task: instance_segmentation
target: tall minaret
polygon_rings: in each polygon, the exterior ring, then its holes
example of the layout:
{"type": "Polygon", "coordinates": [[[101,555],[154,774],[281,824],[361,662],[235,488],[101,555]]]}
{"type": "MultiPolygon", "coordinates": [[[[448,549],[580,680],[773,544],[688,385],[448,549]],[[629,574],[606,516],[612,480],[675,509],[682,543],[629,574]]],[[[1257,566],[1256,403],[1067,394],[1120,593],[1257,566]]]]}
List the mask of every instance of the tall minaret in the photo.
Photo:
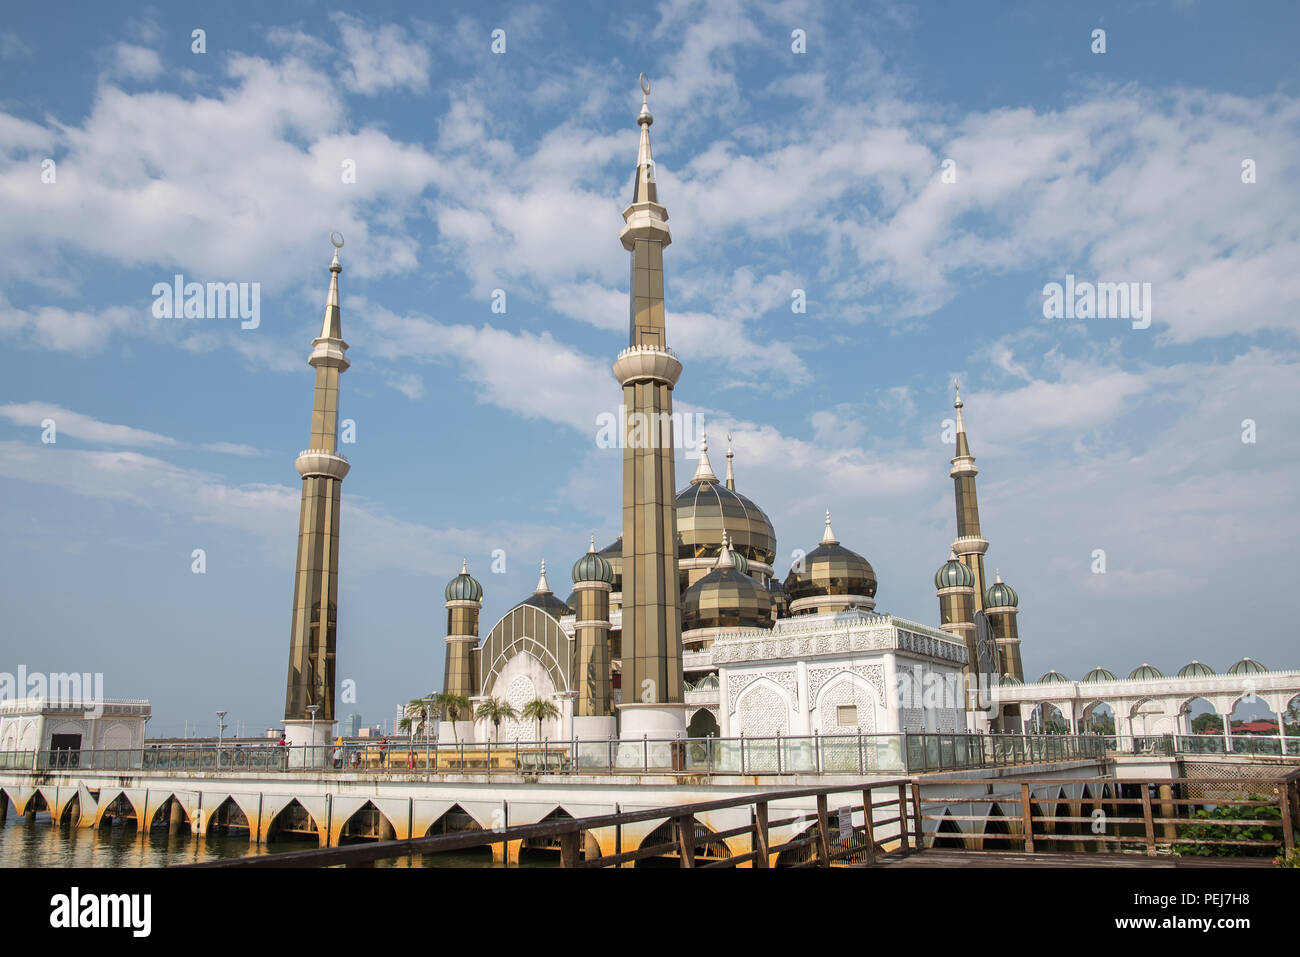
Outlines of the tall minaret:
{"type": "Polygon", "coordinates": [[[957,415],[956,455],[951,460],[950,476],[954,481],[956,512],[957,537],[952,546],[953,551],[974,574],[974,612],[982,611],[986,581],[983,559],[990,543],[981,536],[975,480],[978,471],[969,447],[962,415],[963,403],[957,390],[954,405],[957,415]]]}
{"type": "Polygon", "coordinates": [[[666,344],[662,251],[671,241],[665,208],[658,203],[649,129],[653,119],[648,107],[649,85],[642,74],[643,103],[638,118],[640,137],[633,201],[623,212],[625,223],[619,238],[631,257],[629,347],[620,353],[612,369],[622,388],[625,413],[623,471],[622,690],[620,736],[684,734],[685,716],[677,565],[672,391],[683,366],[666,344]]]}
{"type": "MultiPolygon", "coordinates": [[[[443,691],[448,694],[469,699],[479,694],[478,677],[475,670],[476,658],[473,653],[478,644],[479,617],[483,595],[482,586],[468,571],[466,558],[459,574],[448,583],[444,591],[447,620],[445,643],[444,678],[443,691]]],[[[473,720],[468,707],[458,708],[455,718],[447,714],[440,725],[439,738],[450,737],[457,741],[461,735],[473,736],[473,720]]]]}
{"type": "Polygon", "coordinates": [[[593,536],[588,552],[575,563],[572,569],[575,596],[575,684],[577,693],[573,714],[574,735],[578,737],[612,737],[616,731],[611,685],[608,639],[610,628],[609,599],[614,575],[610,563],[595,550],[593,536]]]}
{"type": "MultiPolygon", "coordinates": [[[[347,343],[342,339],[338,279],[341,268],[337,250],[343,246],[342,235],[330,234],[335,251],[330,268],[331,277],[320,337],[315,338],[308,362],[316,371],[310,445],[294,462],[303,479],[285,711],[285,732],[289,745],[322,745],[331,740],[334,722],[339,514],[341,484],[351,465],[337,450],[338,379],[350,364],[346,357],[347,343]]],[[[295,759],[303,757],[303,752],[294,752],[295,759]]]]}

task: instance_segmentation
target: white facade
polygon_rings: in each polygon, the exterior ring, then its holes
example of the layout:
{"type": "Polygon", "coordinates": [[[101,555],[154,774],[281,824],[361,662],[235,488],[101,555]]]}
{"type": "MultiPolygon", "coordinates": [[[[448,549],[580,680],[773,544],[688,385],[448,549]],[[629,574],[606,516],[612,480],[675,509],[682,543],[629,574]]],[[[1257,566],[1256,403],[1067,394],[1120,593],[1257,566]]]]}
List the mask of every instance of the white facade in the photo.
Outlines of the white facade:
{"type": "Polygon", "coordinates": [[[73,750],[138,750],[143,748],[146,722],[152,714],[148,699],[110,699],[103,701],[98,713],[76,706],[62,705],[39,697],[0,702],[0,751],[44,751],[60,746],[73,750]]]}

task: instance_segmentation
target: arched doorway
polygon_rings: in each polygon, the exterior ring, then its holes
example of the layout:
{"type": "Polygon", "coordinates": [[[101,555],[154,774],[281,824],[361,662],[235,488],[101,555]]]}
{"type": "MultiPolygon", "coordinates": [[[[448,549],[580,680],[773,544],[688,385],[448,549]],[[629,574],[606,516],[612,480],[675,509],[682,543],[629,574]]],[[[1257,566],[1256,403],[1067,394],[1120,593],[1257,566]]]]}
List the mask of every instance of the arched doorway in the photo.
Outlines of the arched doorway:
{"type": "Polygon", "coordinates": [[[393,824],[372,802],[368,801],[352,814],[345,823],[337,841],[340,846],[351,844],[395,839],[396,833],[393,824]]]}
{"type": "Polygon", "coordinates": [[[319,844],[320,840],[320,832],[316,821],[296,798],[275,815],[267,829],[267,844],[290,841],[319,844]]]}
{"type": "Polygon", "coordinates": [[[708,708],[702,708],[693,713],[687,728],[687,737],[694,738],[718,737],[720,733],[720,727],[717,719],[708,708]]]}
{"type": "Polygon", "coordinates": [[[249,838],[250,831],[248,819],[242,810],[232,797],[228,797],[222,801],[208,818],[206,836],[231,836],[249,838]]]}

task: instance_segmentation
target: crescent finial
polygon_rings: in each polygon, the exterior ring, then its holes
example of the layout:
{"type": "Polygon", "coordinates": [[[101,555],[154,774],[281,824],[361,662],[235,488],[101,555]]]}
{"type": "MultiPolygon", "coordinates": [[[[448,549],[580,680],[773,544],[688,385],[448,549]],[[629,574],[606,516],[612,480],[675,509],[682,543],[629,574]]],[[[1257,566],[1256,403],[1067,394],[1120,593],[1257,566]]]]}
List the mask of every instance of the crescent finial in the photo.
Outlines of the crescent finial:
{"type": "Polygon", "coordinates": [[[639,78],[640,87],[643,91],[643,95],[648,96],[651,90],[650,82],[644,72],[641,72],[639,78]]]}
{"type": "Polygon", "coordinates": [[[342,234],[336,231],[330,233],[330,241],[335,248],[342,248],[344,245],[344,238],[342,234]]]}

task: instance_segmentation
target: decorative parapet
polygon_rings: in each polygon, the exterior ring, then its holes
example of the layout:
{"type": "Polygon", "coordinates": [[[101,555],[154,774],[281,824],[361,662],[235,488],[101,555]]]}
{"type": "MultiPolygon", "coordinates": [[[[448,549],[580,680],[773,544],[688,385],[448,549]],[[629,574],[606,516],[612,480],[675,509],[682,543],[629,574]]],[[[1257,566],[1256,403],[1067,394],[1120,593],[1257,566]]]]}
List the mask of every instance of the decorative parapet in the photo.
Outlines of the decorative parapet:
{"type": "Polygon", "coordinates": [[[951,547],[959,556],[973,553],[983,555],[987,552],[989,545],[988,541],[979,536],[963,536],[955,539],[951,547]]]}
{"type": "Polygon", "coordinates": [[[327,366],[337,367],[341,373],[350,367],[350,362],[346,357],[347,343],[340,339],[324,337],[313,340],[313,350],[307,362],[314,367],[327,366]]]}
{"type": "Polygon", "coordinates": [[[348,459],[335,451],[324,449],[308,449],[300,452],[295,462],[296,469],[303,478],[311,476],[322,476],[341,480],[348,474],[350,467],[348,459]]]}
{"type": "Polygon", "coordinates": [[[612,368],[615,377],[623,386],[633,382],[647,380],[663,382],[671,386],[675,385],[682,371],[682,364],[670,348],[650,345],[638,345],[627,348],[620,352],[612,368]]]}
{"type": "Polygon", "coordinates": [[[878,651],[898,651],[964,666],[969,658],[965,644],[937,630],[890,616],[854,610],[831,615],[806,616],[805,620],[783,619],[770,631],[757,635],[735,633],[716,639],[711,649],[714,664],[722,664],[784,659],[801,659],[850,653],[878,651]]]}

